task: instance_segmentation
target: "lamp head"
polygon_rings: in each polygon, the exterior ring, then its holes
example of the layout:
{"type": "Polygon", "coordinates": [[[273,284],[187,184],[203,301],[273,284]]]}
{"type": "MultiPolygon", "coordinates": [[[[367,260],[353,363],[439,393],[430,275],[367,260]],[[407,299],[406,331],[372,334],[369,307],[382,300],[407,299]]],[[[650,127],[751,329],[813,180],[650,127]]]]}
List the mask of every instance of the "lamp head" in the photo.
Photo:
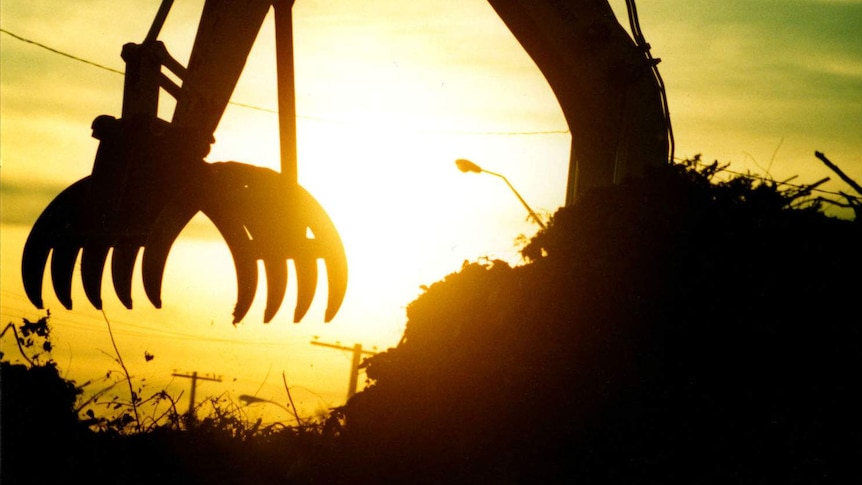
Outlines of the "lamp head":
{"type": "Polygon", "coordinates": [[[472,162],[468,160],[464,159],[458,159],[454,162],[459,170],[465,173],[470,172],[477,173],[481,173],[483,170],[479,166],[472,162]]]}

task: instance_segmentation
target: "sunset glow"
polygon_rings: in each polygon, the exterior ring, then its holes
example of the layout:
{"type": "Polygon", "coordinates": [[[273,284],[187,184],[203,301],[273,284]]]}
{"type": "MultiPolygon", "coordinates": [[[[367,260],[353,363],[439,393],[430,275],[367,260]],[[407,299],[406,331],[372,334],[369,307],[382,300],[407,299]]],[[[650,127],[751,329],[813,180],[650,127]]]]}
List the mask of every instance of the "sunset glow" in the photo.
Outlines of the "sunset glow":
{"type": "MultiPolygon", "coordinates": [[[[245,321],[231,326],[237,281],[229,250],[211,223],[200,214],[184,232],[168,258],[161,311],[153,308],[144,295],[137,266],[133,283],[134,310],[126,310],[114,296],[108,269],[103,283],[104,315],[88,305],[77,273],[73,285],[74,310],[65,311],[55,298],[47,275],[43,292],[54,330],[55,360],[69,377],[84,383],[115,368],[104,319],[111,319],[120,350],[135,377],[147,379],[151,390],[187,391],[188,383],[171,378],[174,370],[207,372],[223,376],[222,382],[205,384],[203,395],[244,394],[284,401],[283,370],[304,414],[344,403],[350,363],[348,354],[309,345],[313,339],[382,350],[398,343],[406,320],[404,308],[428,285],[459,269],[463,262],[492,257],[519,264],[518,236],[532,236],[538,228],[506,185],[495,177],[460,173],[452,162],[463,157],[507,177],[540,216],[548,217],[564,203],[570,144],[568,128],[547,82],[486,2],[478,0],[407,2],[396,0],[298,0],[294,8],[299,182],[324,208],[342,236],[349,265],[348,291],[338,316],[324,325],[325,278],[304,322],[292,324],[296,285],[292,268],[283,307],[270,324],[262,323],[267,284],[262,270],[256,299],[245,321]]],[[[666,81],[679,158],[704,153],[704,159],[730,162],[733,170],[809,182],[833,175],[813,158],[813,150],[823,150],[857,180],[862,178],[862,49],[857,30],[862,18],[862,2],[795,1],[798,16],[775,12],[774,2],[732,2],[719,10],[710,2],[675,1],[641,6],[641,21],[666,81]]],[[[89,174],[98,142],[89,136],[91,121],[99,114],[120,115],[123,76],[80,60],[122,71],[121,45],[142,40],[160,1],[50,2],[46,0],[2,1],[2,29],[80,58],[72,59],[0,33],[2,97],[2,324],[43,315],[26,300],[20,277],[21,250],[32,222],[61,189],[89,174]]],[[[279,170],[279,146],[272,19],[264,24],[206,161],[237,161],[279,170]]],[[[174,57],[186,63],[203,0],[177,0],[160,37],[174,57]]],[[[163,101],[160,117],[169,118],[173,103],[163,101]]],[[[15,346],[4,340],[2,350],[13,356],[15,346]]],[[[835,179],[823,188],[843,190],[835,179]]]]}

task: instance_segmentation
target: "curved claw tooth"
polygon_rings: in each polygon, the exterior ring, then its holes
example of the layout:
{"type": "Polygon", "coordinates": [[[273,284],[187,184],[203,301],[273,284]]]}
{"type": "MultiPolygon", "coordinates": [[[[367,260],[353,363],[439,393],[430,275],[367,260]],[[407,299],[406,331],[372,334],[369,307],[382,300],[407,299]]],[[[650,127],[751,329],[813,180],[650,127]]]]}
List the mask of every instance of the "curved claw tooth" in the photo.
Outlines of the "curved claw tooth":
{"type": "Polygon", "coordinates": [[[51,260],[51,272],[53,285],[56,295],[63,306],[67,309],[72,309],[71,287],[74,268],[80,248],[80,246],[71,241],[66,242],[64,241],[54,247],[51,260]]]}
{"type": "Polygon", "coordinates": [[[21,271],[24,288],[29,300],[39,309],[43,309],[42,290],[45,269],[52,246],[52,236],[58,228],[56,223],[47,210],[37,220],[28,236],[23,250],[21,271]]]}
{"type": "Polygon", "coordinates": [[[245,228],[230,217],[231,213],[224,213],[219,206],[207,203],[203,210],[204,214],[211,220],[221,234],[228,246],[234,262],[237,286],[237,299],[233,314],[233,323],[237,324],[243,319],[249,310],[254,299],[258,283],[258,276],[257,259],[252,251],[251,242],[245,228]]]}
{"type": "Polygon", "coordinates": [[[318,271],[316,259],[308,257],[298,257],[294,259],[294,264],[296,269],[297,289],[297,302],[294,314],[294,323],[300,322],[307,312],[310,307],[316,291],[318,279],[318,271]]]}
{"type": "Polygon", "coordinates": [[[318,245],[319,252],[325,264],[327,276],[328,297],[324,318],[324,322],[330,322],[335,316],[339,310],[346,293],[348,277],[348,271],[347,260],[341,240],[333,224],[328,216],[315,218],[322,224],[314,229],[320,236],[315,241],[318,245]]]}
{"type": "Polygon", "coordinates": [[[279,210],[284,213],[284,218],[271,221],[256,217],[251,219],[249,229],[259,248],[265,248],[266,253],[275,252],[295,261],[297,281],[297,303],[294,314],[294,322],[300,322],[310,307],[316,292],[318,281],[317,259],[322,258],[326,266],[329,295],[324,320],[329,323],[338,311],[346,294],[347,278],[347,263],[341,239],[333,223],[320,204],[304,189],[298,185],[285,190],[276,173],[267,178],[261,177],[247,203],[251,209],[245,209],[256,215],[261,213],[261,208],[271,207],[274,200],[279,202],[279,210]],[[315,235],[309,240],[306,235],[307,228],[315,235]]]}
{"type": "Polygon", "coordinates": [[[111,269],[112,279],[116,295],[126,308],[131,309],[133,305],[131,293],[132,280],[134,268],[141,245],[129,241],[125,241],[116,244],[113,251],[111,263],[111,269]]]}
{"type": "Polygon", "coordinates": [[[254,299],[258,283],[257,259],[253,253],[248,235],[242,225],[233,222],[217,209],[208,208],[203,211],[214,224],[221,234],[227,244],[233,259],[235,268],[237,285],[237,299],[233,314],[233,323],[237,324],[243,319],[249,310],[254,299]]]}
{"type": "Polygon", "coordinates": [[[266,274],[267,290],[267,297],[266,306],[264,314],[264,323],[269,323],[278,311],[282,303],[286,291],[288,275],[286,262],[280,258],[268,258],[263,261],[266,274]]]}
{"type": "MultiPolygon", "coordinates": [[[[233,323],[237,324],[245,317],[253,302],[258,283],[257,255],[255,245],[247,231],[244,219],[248,217],[250,210],[261,210],[257,208],[250,208],[243,197],[247,187],[246,183],[249,176],[267,169],[231,162],[221,162],[208,165],[209,177],[207,197],[202,199],[201,210],[218,229],[228,246],[234,261],[237,283],[237,300],[233,314],[234,318],[233,323]]],[[[268,280],[272,280],[275,288],[268,288],[267,308],[265,312],[265,321],[270,321],[281,304],[284,290],[275,298],[279,285],[286,287],[287,276],[285,262],[279,262],[284,268],[285,274],[281,278],[276,262],[264,261],[268,280]]]]}
{"type": "Polygon", "coordinates": [[[243,319],[249,310],[253,301],[255,295],[258,282],[258,276],[256,259],[252,254],[248,247],[247,240],[243,243],[233,244],[229,241],[227,236],[224,237],[227,242],[234,261],[236,273],[237,285],[237,300],[233,314],[234,318],[232,323],[237,324],[243,319]]]}
{"type": "Polygon", "coordinates": [[[102,309],[101,288],[105,264],[110,249],[110,245],[102,241],[90,241],[85,244],[82,251],[81,260],[81,269],[82,281],[86,296],[95,308],[100,310],[102,309]]]}
{"type": "Polygon", "coordinates": [[[47,259],[50,253],[50,246],[43,240],[31,242],[29,238],[22,255],[22,280],[26,295],[33,305],[40,309],[44,307],[42,296],[42,288],[47,259]]]}
{"type": "Polygon", "coordinates": [[[327,306],[324,317],[324,322],[330,322],[338,312],[345,296],[348,278],[348,265],[342,242],[336,228],[323,208],[310,194],[303,190],[306,200],[304,204],[311,230],[315,237],[310,243],[316,245],[317,256],[323,259],[326,267],[328,292],[327,306]]]}
{"type": "Polygon", "coordinates": [[[284,294],[287,289],[287,264],[283,259],[276,258],[274,259],[263,259],[263,267],[266,272],[266,308],[263,313],[263,323],[269,323],[278,311],[284,298],[284,294]]]}
{"type": "Polygon", "coordinates": [[[233,324],[239,323],[249,310],[253,301],[258,281],[257,263],[251,248],[249,237],[244,228],[231,213],[229,207],[221,203],[224,196],[223,187],[213,186],[207,178],[203,178],[198,187],[191,187],[177,197],[162,210],[145,243],[142,266],[142,276],[146,294],[150,300],[157,308],[161,307],[161,287],[168,254],[172,245],[182,230],[198,211],[203,211],[218,229],[228,246],[234,261],[237,281],[237,301],[235,306],[233,324]],[[201,194],[204,189],[210,191],[212,199],[201,194]]]}
{"type": "MultiPolygon", "coordinates": [[[[69,237],[64,237],[70,226],[74,224],[74,211],[85,193],[86,187],[89,183],[89,177],[85,177],[68,187],[52,200],[35,222],[25,243],[22,255],[22,264],[21,268],[23,285],[29,300],[38,308],[43,308],[42,289],[47,262],[52,249],[58,241],[68,241],[69,237]]],[[[69,296],[64,303],[67,308],[71,306],[71,297],[69,296]]],[[[67,293],[71,293],[71,274],[68,281],[69,289],[67,293]]],[[[76,252],[71,263],[74,264],[76,252]]]]}
{"type": "Polygon", "coordinates": [[[324,321],[328,323],[333,319],[339,310],[346,293],[348,277],[347,262],[343,249],[341,249],[340,254],[335,254],[324,258],[327,275],[328,295],[327,306],[325,312],[324,321]]]}
{"type": "Polygon", "coordinates": [[[174,242],[182,230],[198,211],[197,203],[194,197],[185,198],[182,193],[174,202],[163,209],[146,240],[142,260],[142,277],[145,293],[153,305],[157,308],[162,308],[161,291],[164,272],[168,255],[174,242]]]}
{"type": "MultiPolygon", "coordinates": [[[[253,250],[251,241],[246,229],[236,216],[234,207],[229,204],[224,204],[225,192],[226,188],[216,183],[211,186],[208,193],[212,198],[205,199],[201,205],[201,211],[211,220],[222,236],[229,248],[235,267],[237,287],[237,299],[233,314],[233,323],[237,324],[244,318],[253,303],[258,283],[258,275],[257,258],[253,250]]],[[[214,171],[217,176],[220,172],[214,171]]],[[[213,181],[218,179],[215,175],[213,181]]]]}

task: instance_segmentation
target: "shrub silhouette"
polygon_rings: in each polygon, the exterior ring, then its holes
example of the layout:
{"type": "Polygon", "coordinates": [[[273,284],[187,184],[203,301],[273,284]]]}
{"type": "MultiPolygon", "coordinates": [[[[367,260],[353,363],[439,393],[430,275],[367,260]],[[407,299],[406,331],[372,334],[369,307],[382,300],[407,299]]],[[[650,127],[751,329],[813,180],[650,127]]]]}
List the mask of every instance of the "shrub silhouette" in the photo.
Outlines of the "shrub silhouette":
{"type": "Polygon", "coordinates": [[[0,460],[0,480],[4,483],[65,483],[59,479],[63,471],[72,468],[78,456],[68,451],[76,448],[85,441],[88,433],[87,427],[79,421],[75,406],[77,398],[83,392],[74,383],[61,378],[54,361],[50,358],[51,344],[49,338],[48,315],[33,321],[25,319],[17,329],[11,322],[6,326],[0,336],[14,337],[23,357],[30,365],[16,364],[4,360],[0,351],[0,460]]]}
{"type": "Polygon", "coordinates": [[[858,482],[862,434],[857,387],[862,364],[862,321],[859,317],[862,222],[828,218],[806,189],[780,190],[778,184],[741,177],[714,183],[718,164],[703,166],[695,159],[616,186],[594,189],[573,205],[562,209],[522,248],[525,264],[514,267],[500,261],[472,262],[430,286],[407,309],[408,323],[400,344],[363,362],[371,385],[329,416],[327,422],[308,428],[262,428],[221,410],[197,423],[151,427],[133,434],[93,432],[77,421],[73,405],[80,389],[61,378],[52,362],[24,367],[2,362],[2,483],[242,484],[607,483],[791,483],[858,482]]]}
{"type": "Polygon", "coordinates": [[[202,419],[193,421],[182,420],[176,414],[162,421],[144,427],[128,425],[136,418],[121,409],[132,407],[115,399],[111,407],[122,412],[112,420],[95,416],[91,409],[83,421],[79,419],[81,388],[60,376],[53,360],[29,355],[35,347],[50,352],[48,315],[35,322],[26,321],[17,329],[11,322],[7,327],[18,340],[20,352],[29,365],[0,362],[0,483],[12,485],[73,484],[81,483],[134,485],[139,484],[250,484],[311,483],[312,477],[326,477],[325,468],[313,465],[318,456],[326,456],[321,425],[292,428],[249,422],[229,399],[210,398],[205,401],[211,409],[202,419]]]}
{"type": "Polygon", "coordinates": [[[408,322],[401,344],[364,362],[372,385],[345,406],[345,437],[356,451],[353,473],[369,482],[453,483],[497,480],[518,483],[553,483],[586,479],[586,483],[747,482],[808,483],[841,476],[862,445],[854,386],[862,369],[859,307],[862,242],[860,223],[826,217],[804,190],[780,191],[777,184],[740,177],[719,184],[711,180],[720,167],[699,165],[697,159],[619,185],[598,189],[555,214],[549,225],[522,249],[528,263],[514,268],[498,261],[470,264],[431,286],[407,308],[408,322]]]}

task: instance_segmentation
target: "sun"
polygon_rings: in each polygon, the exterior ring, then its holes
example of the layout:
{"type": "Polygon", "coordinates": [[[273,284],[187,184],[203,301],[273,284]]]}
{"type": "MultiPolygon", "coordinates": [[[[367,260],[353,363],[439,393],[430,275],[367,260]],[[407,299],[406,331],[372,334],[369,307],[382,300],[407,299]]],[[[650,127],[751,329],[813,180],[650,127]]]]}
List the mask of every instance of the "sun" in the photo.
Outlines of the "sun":
{"type": "MultiPolygon", "coordinates": [[[[547,140],[490,136],[494,126],[517,110],[518,99],[503,95],[509,89],[501,79],[476,78],[468,64],[455,66],[458,76],[440,80],[437,76],[444,58],[434,43],[415,36],[404,51],[386,51],[386,32],[367,31],[351,47],[366,46],[376,53],[361,63],[346,58],[352,51],[308,54],[302,46],[321,44],[320,33],[301,29],[297,34],[295,90],[297,119],[297,140],[279,138],[274,31],[271,12],[250,52],[242,75],[217,129],[207,162],[234,161],[281,171],[280,143],[297,143],[299,182],[325,210],[339,231],[347,256],[349,271],[347,295],[336,321],[355,320],[372,333],[377,321],[404,320],[404,307],[427,285],[458,269],[464,261],[489,256],[516,263],[519,257],[514,242],[520,234],[535,231],[506,187],[493,181],[466,177],[455,169],[454,160],[464,157],[508,163],[527,160],[548,147],[547,140]],[[475,113],[488,112],[481,120],[475,113]]],[[[555,103],[544,81],[535,84],[536,72],[530,82],[516,81],[523,92],[546,103],[555,103]]],[[[232,281],[230,259],[222,253],[209,268],[222,275],[212,280],[232,281]]],[[[170,50],[182,58],[189,34],[165,38],[170,50]]],[[[323,267],[312,316],[327,293],[323,267]]],[[[185,253],[193,268],[214,248],[185,253]]],[[[258,298],[249,315],[253,319],[266,292],[265,279],[261,278],[258,298]]],[[[277,319],[289,320],[292,301],[285,301],[277,319]]],[[[170,120],[172,103],[166,98],[160,116],[170,120]]],[[[563,161],[569,146],[563,138],[560,151],[563,161]]],[[[273,218],[292,218],[292,214],[273,214],[273,218]]],[[[289,281],[295,282],[292,265],[289,281]]],[[[334,33],[329,27],[321,35],[334,33]]]]}

